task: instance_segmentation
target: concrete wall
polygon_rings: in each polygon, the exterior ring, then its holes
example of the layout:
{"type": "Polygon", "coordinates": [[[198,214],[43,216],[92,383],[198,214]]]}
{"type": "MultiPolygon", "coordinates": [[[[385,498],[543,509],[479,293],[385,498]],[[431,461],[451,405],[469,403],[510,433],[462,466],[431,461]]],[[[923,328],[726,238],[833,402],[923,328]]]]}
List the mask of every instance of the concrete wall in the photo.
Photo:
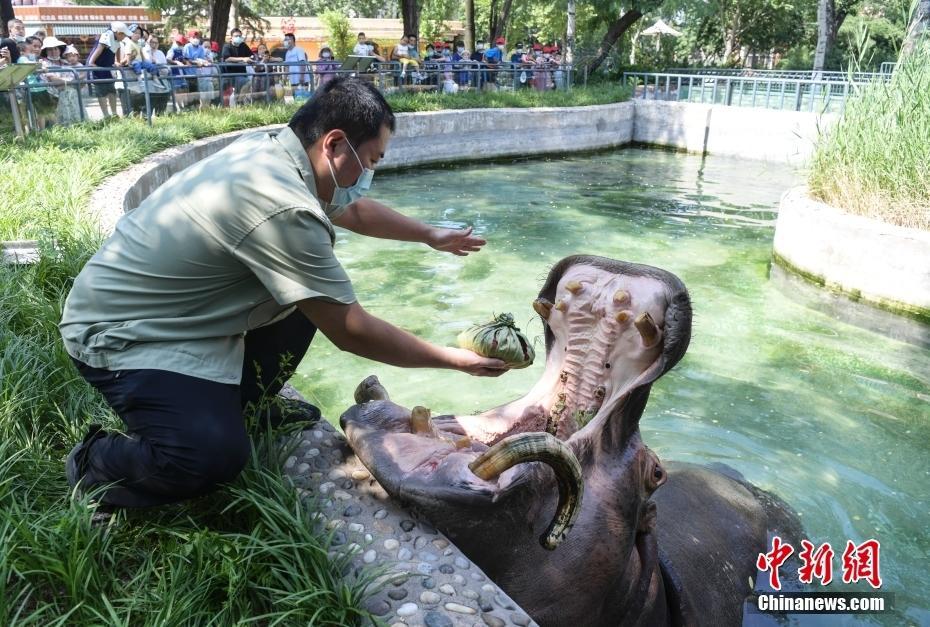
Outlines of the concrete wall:
{"type": "Polygon", "coordinates": [[[399,114],[397,124],[397,130],[383,164],[386,168],[424,164],[500,157],[565,153],[621,146],[631,142],[634,124],[634,105],[629,102],[625,103],[568,108],[502,109],[478,109],[399,114]]]}
{"type": "Polygon", "coordinates": [[[821,115],[804,112],[782,111],[758,108],[716,106],[699,104],[642,100],[633,100],[635,109],[633,138],[635,142],[676,148],[692,152],[741,157],[782,163],[801,164],[811,156],[819,133],[834,124],[836,115],[821,115]]]}
{"type": "Polygon", "coordinates": [[[861,216],[852,215],[808,197],[806,188],[800,187],[788,191],[781,200],[774,239],[774,250],[776,262],[824,286],[885,309],[912,316],[930,322],[930,232],[896,226],[861,216]]]}

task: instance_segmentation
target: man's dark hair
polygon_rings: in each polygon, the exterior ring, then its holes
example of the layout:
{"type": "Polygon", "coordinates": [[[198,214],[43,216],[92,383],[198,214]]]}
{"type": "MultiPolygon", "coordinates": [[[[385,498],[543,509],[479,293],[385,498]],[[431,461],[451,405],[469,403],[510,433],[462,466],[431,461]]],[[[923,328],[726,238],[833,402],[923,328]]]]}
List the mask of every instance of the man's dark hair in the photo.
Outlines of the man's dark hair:
{"type": "Polygon", "coordinates": [[[284,36],[284,38],[288,38],[293,39],[296,41],[296,37],[294,33],[285,33],[284,36]]]}
{"type": "Polygon", "coordinates": [[[36,41],[40,43],[43,41],[38,37],[34,36],[28,36],[27,38],[26,36],[24,43],[28,45],[36,41]]]}
{"type": "Polygon", "coordinates": [[[357,36],[358,37],[365,37],[365,33],[363,32],[359,32],[357,36]]]}
{"type": "Polygon", "coordinates": [[[233,28],[230,32],[230,34],[231,36],[237,33],[241,35],[242,33],[242,31],[238,28],[233,28]]]}
{"type": "Polygon", "coordinates": [[[390,106],[375,86],[367,81],[349,77],[332,79],[297,111],[290,120],[289,125],[306,149],[331,130],[339,129],[345,132],[349,141],[355,146],[378,136],[382,126],[387,126],[392,134],[395,130],[395,116],[390,106]]]}

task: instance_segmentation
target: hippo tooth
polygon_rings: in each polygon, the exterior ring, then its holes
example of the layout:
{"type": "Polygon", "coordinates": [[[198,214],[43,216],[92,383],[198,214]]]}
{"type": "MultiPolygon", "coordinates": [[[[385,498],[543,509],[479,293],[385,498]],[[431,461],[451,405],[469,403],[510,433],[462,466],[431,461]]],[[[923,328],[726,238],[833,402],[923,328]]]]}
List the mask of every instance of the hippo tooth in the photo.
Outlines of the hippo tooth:
{"type": "Polygon", "coordinates": [[[573,294],[577,294],[582,291],[583,287],[579,281],[574,280],[567,282],[565,286],[567,290],[573,294]]]}
{"type": "Polygon", "coordinates": [[[629,292],[622,290],[617,290],[613,297],[613,301],[618,304],[622,304],[628,302],[630,298],[629,292]]]}
{"type": "Polygon", "coordinates": [[[455,440],[454,444],[456,449],[461,449],[470,447],[472,443],[471,438],[467,436],[465,436],[456,440],[455,440]]]}
{"type": "Polygon", "coordinates": [[[545,320],[549,318],[554,304],[545,298],[537,298],[533,303],[534,310],[545,320]]]}
{"type": "Polygon", "coordinates": [[[562,312],[566,311],[568,307],[564,300],[559,299],[555,305],[555,309],[562,312]]]}
{"type": "Polygon", "coordinates": [[[616,321],[621,324],[626,323],[629,319],[631,315],[629,311],[624,310],[617,313],[615,317],[616,321]]]}
{"type": "Polygon", "coordinates": [[[661,332],[651,316],[648,312],[643,312],[634,320],[634,324],[641,335],[643,339],[645,347],[649,348],[655,345],[660,338],[661,332]]]}
{"type": "Polygon", "coordinates": [[[411,416],[411,425],[413,433],[432,433],[433,427],[431,417],[431,411],[427,408],[421,406],[417,406],[412,409],[411,416]]]}

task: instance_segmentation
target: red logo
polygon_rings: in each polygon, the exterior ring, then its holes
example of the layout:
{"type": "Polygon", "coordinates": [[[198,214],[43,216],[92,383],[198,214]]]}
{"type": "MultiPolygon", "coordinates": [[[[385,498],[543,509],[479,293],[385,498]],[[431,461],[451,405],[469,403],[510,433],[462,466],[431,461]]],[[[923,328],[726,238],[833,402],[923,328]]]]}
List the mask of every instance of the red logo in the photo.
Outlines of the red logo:
{"type": "Polygon", "coordinates": [[[874,588],[880,588],[882,584],[879,569],[879,559],[880,543],[874,539],[870,539],[857,546],[852,541],[848,541],[842,556],[843,566],[843,575],[842,579],[844,583],[854,583],[864,578],[874,588]]]}
{"type": "Polygon", "coordinates": [[[830,543],[825,543],[814,550],[814,545],[807,540],[801,540],[802,549],[798,556],[804,564],[798,570],[800,582],[810,584],[815,576],[825,586],[831,583],[833,574],[833,566],[832,562],[834,555],[830,543]]]}
{"type": "MultiPolygon", "coordinates": [[[[842,555],[842,582],[848,584],[864,580],[877,590],[882,584],[880,573],[880,541],[873,539],[869,539],[857,545],[849,539],[842,555]]],[[[816,577],[824,587],[832,582],[833,576],[833,564],[834,552],[829,542],[816,547],[807,539],[801,541],[802,550],[798,555],[802,562],[798,572],[800,583],[811,584],[816,577]]],[[[775,590],[781,590],[778,569],[794,552],[794,548],[791,544],[783,542],[779,536],[773,536],[771,551],[758,554],[757,567],[762,572],[769,571],[770,586],[775,590]]]]}
{"type": "Polygon", "coordinates": [[[794,551],[793,547],[789,544],[782,542],[779,536],[774,536],[772,550],[768,553],[758,555],[757,562],[757,566],[760,571],[770,570],[770,585],[775,590],[780,590],[781,586],[779,580],[778,569],[794,551]]]}

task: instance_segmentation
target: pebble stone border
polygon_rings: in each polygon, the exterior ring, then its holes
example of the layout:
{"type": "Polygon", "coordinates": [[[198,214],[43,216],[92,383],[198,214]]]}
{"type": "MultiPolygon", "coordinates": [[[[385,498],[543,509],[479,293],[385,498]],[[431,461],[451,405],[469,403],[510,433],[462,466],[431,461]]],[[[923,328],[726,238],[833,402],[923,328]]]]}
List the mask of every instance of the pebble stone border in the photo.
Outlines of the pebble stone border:
{"type": "MultiPolygon", "coordinates": [[[[390,627],[422,626],[429,627],[525,627],[538,625],[524,611],[440,532],[414,512],[405,509],[393,500],[356,457],[342,434],[324,419],[298,435],[290,445],[297,445],[284,464],[284,471],[304,498],[318,499],[320,522],[333,533],[333,550],[354,553],[351,572],[368,565],[387,567],[388,571],[377,579],[377,587],[366,603],[366,608],[390,627]]],[[[293,387],[286,386],[281,396],[303,400],[293,387]]]]}

